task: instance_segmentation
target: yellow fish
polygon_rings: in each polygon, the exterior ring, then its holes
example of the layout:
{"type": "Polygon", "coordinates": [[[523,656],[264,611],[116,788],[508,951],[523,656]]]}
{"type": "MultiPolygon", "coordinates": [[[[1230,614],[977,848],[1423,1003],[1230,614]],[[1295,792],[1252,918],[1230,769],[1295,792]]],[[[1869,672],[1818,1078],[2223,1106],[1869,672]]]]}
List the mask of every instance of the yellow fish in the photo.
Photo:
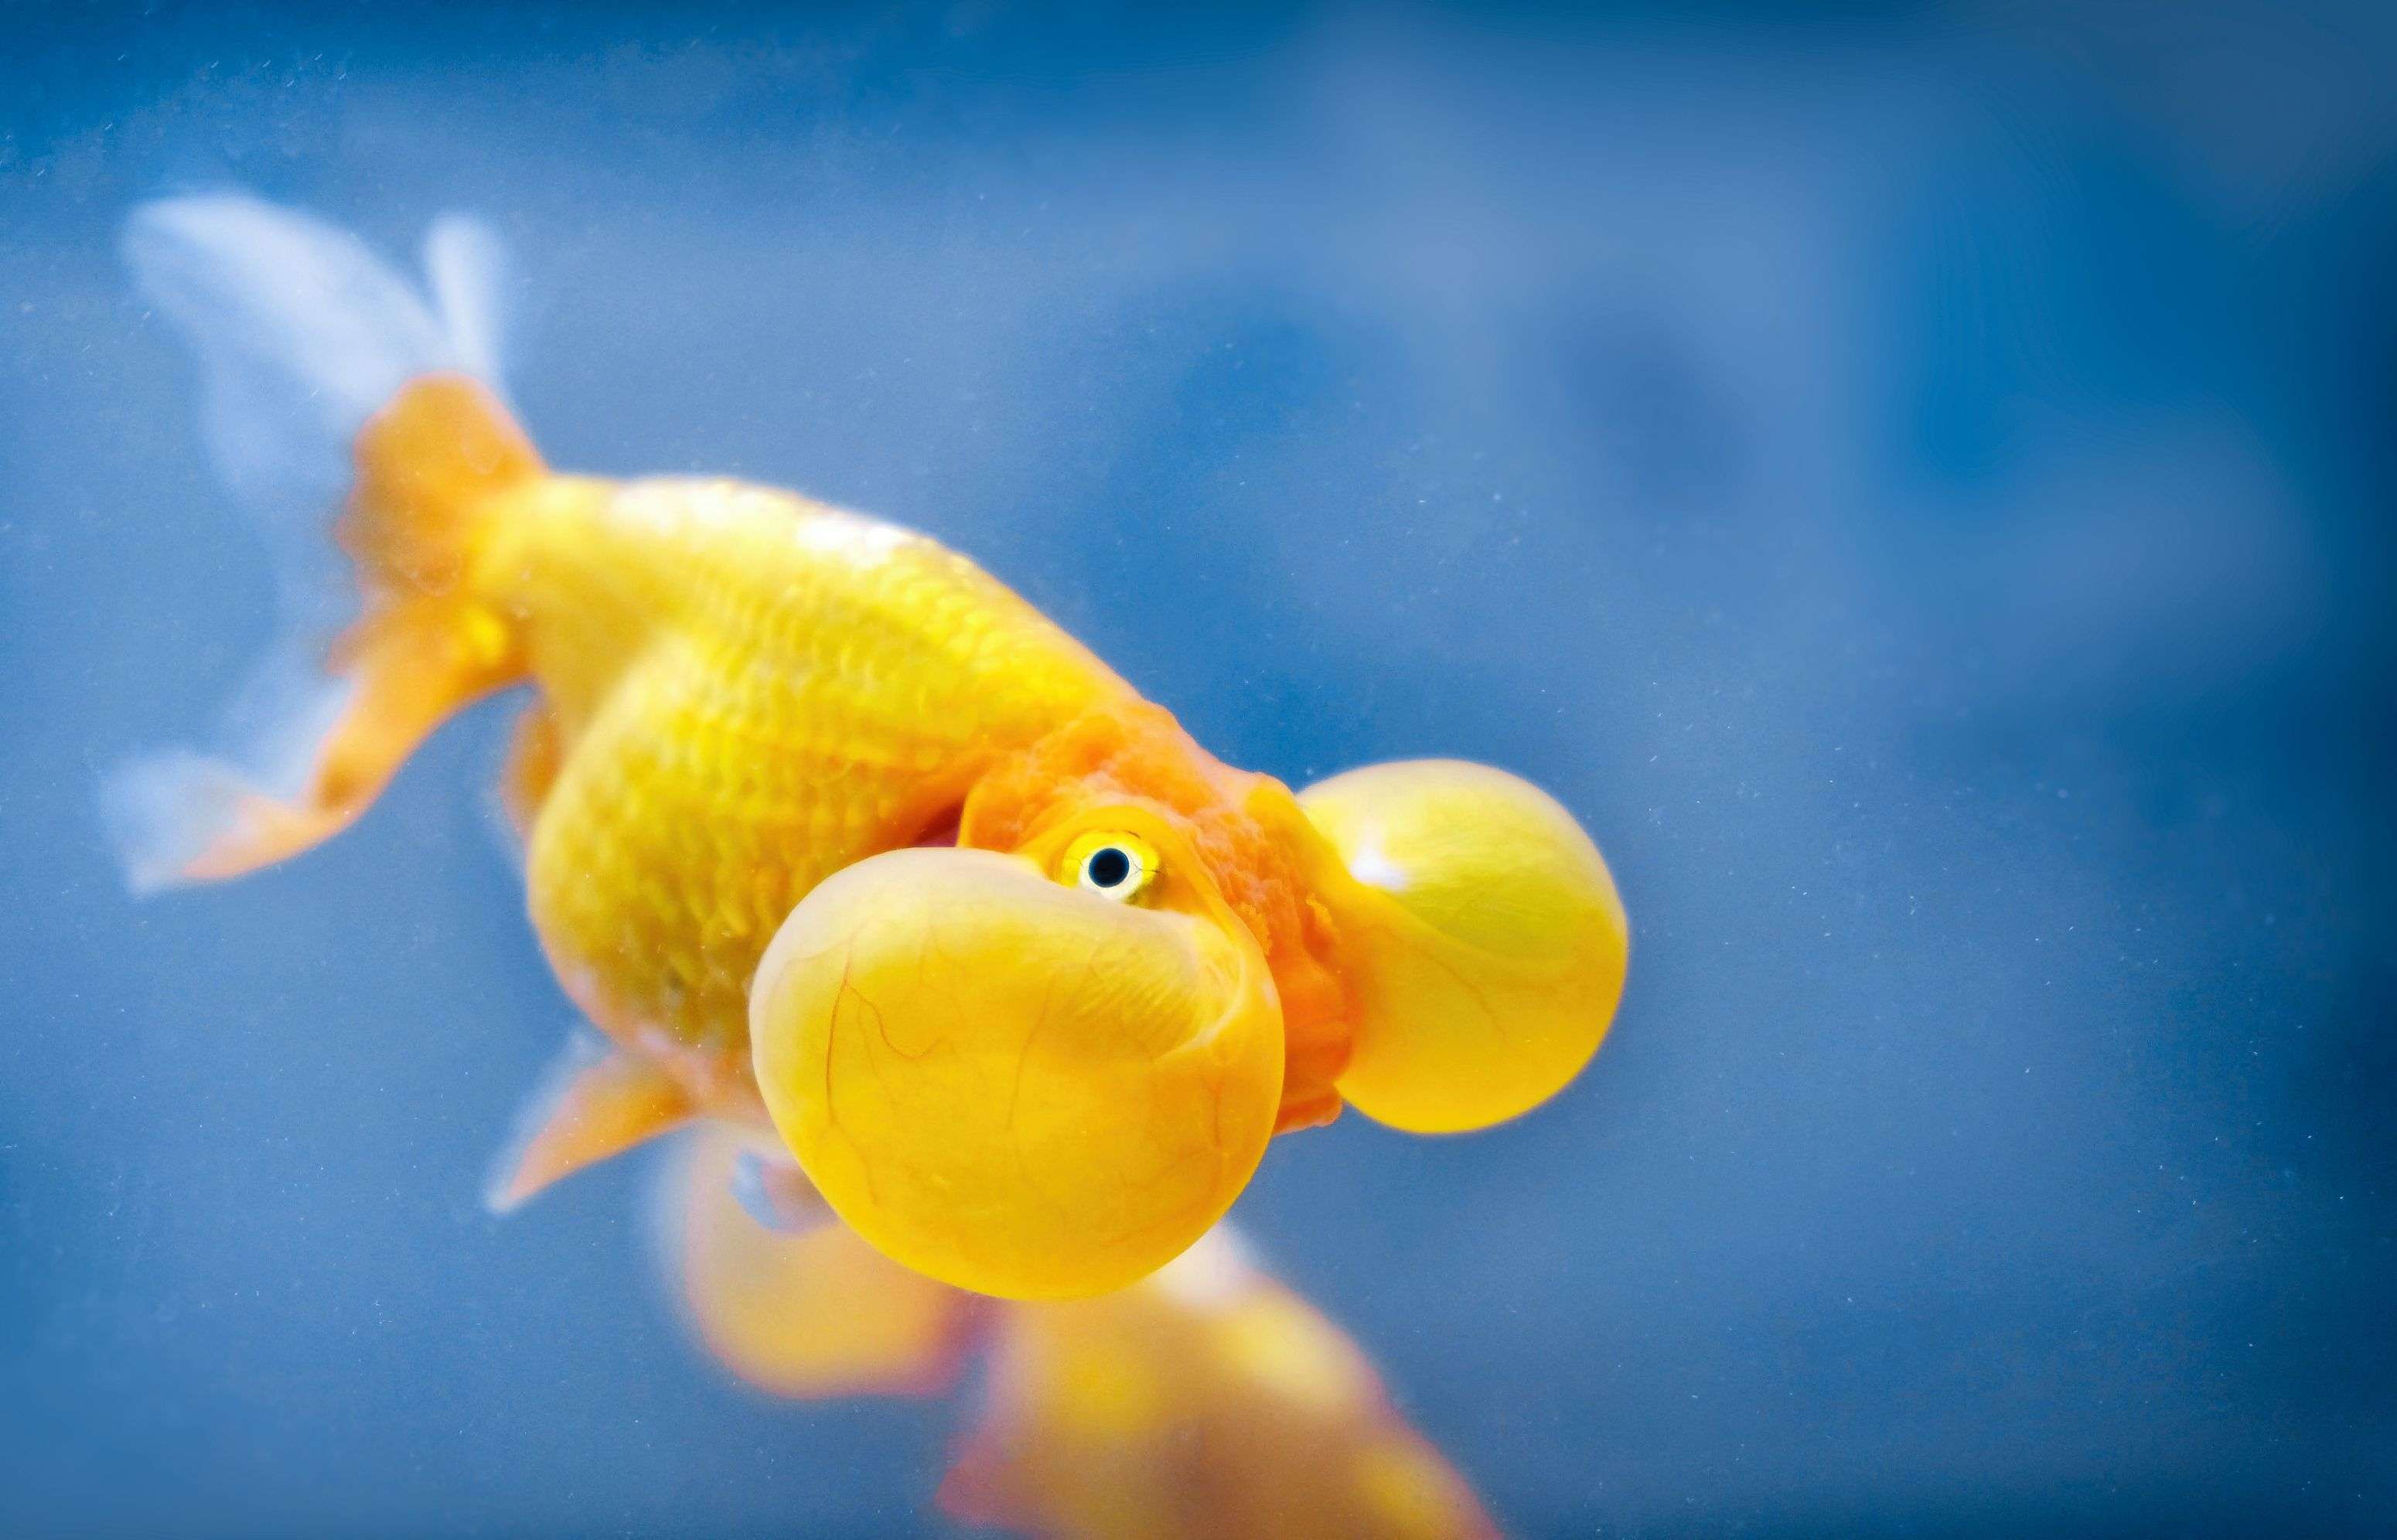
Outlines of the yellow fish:
{"type": "Polygon", "coordinates": [[[1564,1087],[1597,1049],[1617,1005],[1628,950],[1624,912],[1599,850],[1555,800],[1502,770],[1440,760],[1366,767],[1301,791],[1221,763],[1087,649],[968,559],[918,534],[788,492],[713,477],[600,478],[549,470],[480,376],[495,377],[487,236],[457,221],[435,227],[421,293],[343,233],[238,196],[154,203],[135,215],[126,247],[145,292],[198,343],[220,453],[239,480],[288,493],[301,457],[262,449],[275,403],[354,441],[355,475],[338,527],[360,607],[314,663],[320,687],[262,709],[270,729],[243,762],[171,753],[134,765],[108,798],[138,886],[229,877],[303,851],[353,822],[436,726],[478,696],[529,684],[502,791],[524,836],[529,917],[561,984],[614,1050],[564,1080],[494,1195],[504,1207],[562,1174],[698,1116],[772,1127],[832,1210],[889,1257],[957,1287],[1021,1300],[1095,1295],[1146,1277],[1213,1226],[1250,1180],[1273,1132],[1329,1121],[1344,1104],[1405,1131],[1471,1130],[1522,1113],[1564,1087]]]}

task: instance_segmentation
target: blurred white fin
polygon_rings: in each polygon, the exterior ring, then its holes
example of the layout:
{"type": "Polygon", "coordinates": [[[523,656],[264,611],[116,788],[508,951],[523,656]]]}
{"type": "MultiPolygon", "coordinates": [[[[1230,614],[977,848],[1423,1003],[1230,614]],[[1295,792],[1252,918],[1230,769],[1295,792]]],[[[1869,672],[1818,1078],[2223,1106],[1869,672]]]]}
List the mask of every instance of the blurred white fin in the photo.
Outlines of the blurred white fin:
{"type": "MultiPolygon", "coordinates": [[[[497,378],[497,241],[483,226],[454,215],[436,221],[425,243],[426,285],[419,287],[343,230],[240,194],[160,199],[134,209],[120,243],[139,291],[190,343],[200,368],[204,432],[213,461],[261,531],[277,580],[279,636],[225,713],[207,750],[178,748],[139,757],[114,770],[101,786],[101,811],[132,888],[144,892],[188,877],[244,823],[301,801],[328,736],[352,707],[363,676],[337,677],[328,666],[328,648],[355,615],[359,585],[329,533],[350,477],[350,446],[368,419],[414,378],[443,371],[497,378]]],[[[283,844],[304,849],[295,829],[283,844]]]]}

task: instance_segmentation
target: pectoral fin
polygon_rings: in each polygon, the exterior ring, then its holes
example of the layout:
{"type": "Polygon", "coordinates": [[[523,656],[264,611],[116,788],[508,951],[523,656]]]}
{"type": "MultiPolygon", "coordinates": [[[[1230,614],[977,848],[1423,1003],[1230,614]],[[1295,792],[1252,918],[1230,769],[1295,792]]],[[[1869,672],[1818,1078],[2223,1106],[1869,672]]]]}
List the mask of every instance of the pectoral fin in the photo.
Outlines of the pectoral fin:
{"type": "Polygon", "coordinates": [[[739,1378],[771,1394],[807,1400],[851,1395],[931,1395],[953,1384],[983,1309],[979,1302],[886,1259],[835,1218],[784,1156],[760,1160],[736,1131],[719,1123],[693,1129],[664,1175],[664,1255],[695,1333],[717,1360],[739,1378]],[[745,1203],[740,1193],[745,1168],[765,1188],[745,1203]],[[762,1223],[751,1205],[759,1201],[772,1210],[773,1227],[762,1223]]]}
{"type": "Polygon", "coordinates": [[[1399,1413],[1363,1352],[1332,1321],[1247,1262],[1239,1244],[1220,1228],[1147,1280],[1102,1298],[1012,1308],[1000,1314],[984,1413],[939,1490],[942,1507],[968,1522],[1055,1536],[1140,1536],[1146,1540],[1267,1540],[1294,1533],[1350,1535],[1360,1540],[1494,1540],[1496,1530],[1464,1478],[1399,1413]]]}
{"type": "Polygon", "coordinates": [[[597,1053],[578,1040],[528,1102],[520,1133],[501,1162],[486,1193],[486,1205],[495,1213],[506,1213],[557,1180],[625,1151],[688,1121],[695,1111],[688,1092],[677,1081],[646,1060],[618,1049],[597,1053]]]}

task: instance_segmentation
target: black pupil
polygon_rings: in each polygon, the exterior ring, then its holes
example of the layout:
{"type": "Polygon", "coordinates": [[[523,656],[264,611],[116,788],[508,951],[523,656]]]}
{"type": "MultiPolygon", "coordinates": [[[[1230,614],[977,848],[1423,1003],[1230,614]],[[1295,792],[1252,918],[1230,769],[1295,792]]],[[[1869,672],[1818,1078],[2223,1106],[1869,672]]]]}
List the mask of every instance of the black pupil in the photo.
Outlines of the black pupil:
{"type": "Polygon", "coordinates": [[[1132,864],[1130,856],[1119,848],[1106,847],[1095,851],[1088,858],[1086,870],[1093,884],[1101,888],[1111,889],[1123,883],[1131,875],[1132,864]]]}

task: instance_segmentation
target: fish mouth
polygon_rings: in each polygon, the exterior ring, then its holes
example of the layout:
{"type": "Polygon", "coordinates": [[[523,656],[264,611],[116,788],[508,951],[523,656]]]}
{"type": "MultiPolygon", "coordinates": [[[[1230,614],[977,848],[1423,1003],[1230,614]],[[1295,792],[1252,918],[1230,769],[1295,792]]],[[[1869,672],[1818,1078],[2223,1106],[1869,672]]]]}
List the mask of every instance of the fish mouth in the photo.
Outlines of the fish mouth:
{"type": "Polygon", "coordinates": [[[1069,1298],[1099,1293],[1136,1281],[1184,1250],[1224,1214],[1253,1172],[1275,1123],[1284,1059],[1280,1012],[1268,969],[1249,931],[1211,904],[1195,913],[1124,903],[1060,884],[1027,859],[978,850],[916,848],[876,855],[827,878],[791,913],[768,949],[750,991],[752,1049],[761,1092],[778,1132],[830,1206],[863,1237],[897,1261],[955,1286],[1012,1299],[1069,1298]]]}

